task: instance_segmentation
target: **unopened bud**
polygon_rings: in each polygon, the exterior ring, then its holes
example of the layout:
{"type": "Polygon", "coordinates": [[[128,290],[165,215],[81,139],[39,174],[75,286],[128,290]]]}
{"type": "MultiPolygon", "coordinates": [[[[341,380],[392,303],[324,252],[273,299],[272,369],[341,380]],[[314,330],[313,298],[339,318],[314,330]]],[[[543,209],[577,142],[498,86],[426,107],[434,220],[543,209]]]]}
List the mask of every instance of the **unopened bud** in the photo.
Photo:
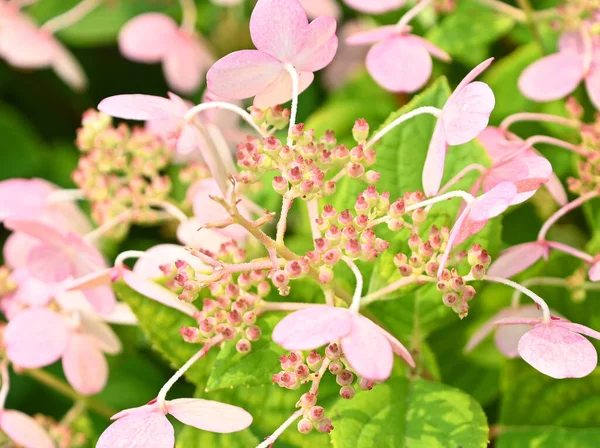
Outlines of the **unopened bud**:
{"type": "Polygon", "coordinates": [[[367,122],[364,118],[356,120],[352,130],[353,138],[359,143],[364,142],[367,140],[369,133],[369,126],[367,122]]]}
{"type": "Polygon", "coordinates": [[[318,432],[323,433],[330,433],[334,428],[330,419],[328,418],[323,418],[323,419],[319,421],[317,428],[318,432]]]}
{"type": "Polygon", "coordinates": [[[300,398],[299,402],[298,404],[302,407],[309,408],[315,405],[317,401],[317,396],[311,393],[304,393],[300,398]]]}
{"type": "Polygon", "coordinates": [[[251,341],[255,341],[259,340],[262,334],[262,329],[261,331],[260,327],[253,325],[255,326],[251,326],[246,329],[246,337],[251,341]]]}
{"type": "Polygon", "coordinates": [[[200,332],[198,328],[194,327],[181,327],[180,332],[180,334],[185,342],[193,343],[198,341],[200,337],[200,332]]]}
{"type": "Polygon", "coordinates": [[[324,413],[324,408],[320,406],[314,406],[309,409],[308,414],[308,418],[313,421],[315,422],[320,420],[324,417],[325,411],[324,413]]]}
{"type": "Polygon", "coordinates": [[[337,375],[336,382],[341,386],[346,386],[351,384],[354,380],[354,375],[348,370],[343,370],[337,375]]]}
{"type": "Polygon", "coordinates": [[[361,390],[372,390],[375,385],[375,381],[371,380],[361,377],[359,380],[358,385],[361,390]]]}
{"type": "Polygon", "coordinates": [[[307,357],[306,361],[310,369],[314,371],[318,370],[321,367],[322,363],[322,358],[320,354],[318,354],[314,349],[307,357]]]}
{"type": "Polygon", "coordinates": [[[336,375],[337,375],[342,371],[344,370],[342,363],[339,361],[334,361],[330,363],[328,368],[331,374],[336,375]]]}
{"type": "Polygon", "coordinates": [[[485,275],[486,273],[486,269],[483,265],[479,264],[475,264],[471,269],[471,274],[474,278],[478,280],[482,279],[485,275]]]}
{"type": "Polygon", "coordinates": [[[472,286],[468,285],[467,285],[463,291],[462,294],[462,298],[467,301],[471,300],[477,294],[475,289],[472,286]]]}
{"type": "Polygon", "coordinates": [[[442,299],[444,304],[447,306],[452,307],[458,303],[459,301],[459,295],[454,292],[449,292],[444,294],[442,299]]]}
{"type": "Polygon", "coordinates": [[[303,419],[299,421],[297,426],[298,430],[301,434],[309,434],[313,429],[313,424],[310,420],[306,419],[303,419]]]}
{"type": "Polygon", "coordinates": [[[353,387],[351,386],[345,386],[340,389],[340,396],[344,399],[352,399],[355,395],[355,391],[353,387]]]}
{"type": "Polygon", "coordinates": [[[340,347],[337,343],[332,343],[327,346],[325,350],[325,354],[329,359],[333,360],[338,359],[341,355],[342,351],[340,347]]]}
{"type": "Polygon", "coordinates": [[[236,349],[239,353],[243,354],[248,353],[251,349],[251,343],[246,339],[240,339],[236,344],[236,349]]]}

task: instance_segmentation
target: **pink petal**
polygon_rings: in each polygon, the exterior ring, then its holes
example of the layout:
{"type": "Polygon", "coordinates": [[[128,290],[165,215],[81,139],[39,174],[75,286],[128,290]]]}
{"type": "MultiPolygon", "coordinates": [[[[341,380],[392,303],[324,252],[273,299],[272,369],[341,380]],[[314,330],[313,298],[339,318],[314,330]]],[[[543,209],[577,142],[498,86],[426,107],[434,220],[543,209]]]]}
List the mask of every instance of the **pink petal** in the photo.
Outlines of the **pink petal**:
{"type": "Polygon", "coordinates": [[[169,119],[178,114],[176,108],[170,100],[166,98],[151,95],[130,94],[126,95],[117,95],[106,98],[99,103],[98,109],[114,117],[135,120],[140,120],[169,119]]]}
{"type": "Polygon", "coordinates": [[[465,352],[470,352],[476,347],[489,335],[498,328],[496,324],[496,321],[512,315],[516,312],[514,308],[506,308],[501,310],[485,322],[471,337],[467,343],[465,347],[465,352]]]}
{"type": "Polygon", "coordinates": [[[176,150],[179,155],[186,155],[191,153],[195,151],[199,146],[198,141],[196,137],[196,133],[195,126],[191,125],[187,125],[182,128],[178,138],[177,137],[176,150]]]}
{"type": "Polygon", "coordinates": [[[87,288],[82,291],[86,298],[90,303],[95,311],[101,314],[108,314],[112,312],[116,305],[116,298],[111,286],[109,285],[102,285],[91,288],[87,288]]]}
{"type": "Polygon", "coordinates": [[[3,254],[5,263],[10,267],[14,269],[19,268],[26,268],[28,256],[31,249],[39,244],[38,240],[26,234],[18,232],[13,232],[7,239],[3,248],[3,254]]]}
{"type": "Polygon", "coordinates": [[[26,368],[38,368],[52,364],[61,357],[66,347],[68,338],[68,330],[66,324],[60,315],[46,308],[30,308],[17,314],[7,325],[4,334],[4,338],[8,358],[16,365],[26,368]]]}
{"type": "Polygon", "coordinates": [[[200,259],[194,256],[182,246],[174,244],[160,244],[145,251],[145,255],[138,259],[133,268],[133,272],[149,279],[153,279],[165,276],[159,267],[162,265],[174,264],[177,260],[182,260],[191,265],[194,269],[199,270],[206,267],[200,260],[200,259]]]}
{"type": "Polygon", "coordinates": [[[369,321],[362,316],[352,316],[352,329],[350,333],[342,338],[342,348],[346,358],[356,373],[368,379],[380,381],[386,380],[390,376],[393,365],[393,353],[391,345],[387,338],[369,321]]]}
{"type": "Polygon", "coordinates": [[[105,317],[89,313],[82,312],[79,313],[81,322],[81,331],[92,340],[95,346],[99,347],[104,352],[110,354],[117,354],[122,350],[122,346],[120,340],[111,327],[101,320],[105,317]]]}
{"type": "Polygon", "coordinates": [[[250,426],[252,422],[252,416],[242,408],[223,403],[207,400],[183,398],[169,401],[167,404],[168,412],[184,424],[208,431],[219,433],[228,433],[240,431],[250,426]]]}
{"type": "Polygon", "coordinates": [[[350,45],[359,45],[370,44],[384,40],[388,38],[396,35],[400,35],[398,28],[394,25],[387,25],[383,26],[353,34],[346,39],[346,42],[350,45]]]}
{"type": "Polygon", "coordinates": [[[525,69],[519,78],[518,85],[524,96],[532,100],[541,102],[555,100],[563,97],[571,93],[583,79],[584,75],[583,70],[583,60],[579,55],[570,52],[551,54],[542,58],[525,69]]]}
{"type": "Polygon", "coordinates": [[[545,245],[534,242],[514,246],[502,252],[498,258],[493,262],[488,271],[488,275],[498,277],[509,278],[525,270],[534,264],[540,259],[548,254],[549,250],[545,245]]]}
{"type": "Polygon", "coordinates": [[[177,310],[191,317],[198,311],[193,305],[179,300],[175,294],[167,289],[137,274],[130,271],[124,271],[123,277],[126,284],[137,292],[164,305],[177,310]]]}
{"type": "Polygon", "coordinates": [[[469,218],[474,221],[483,221],[491,219],[501,214],[510,206],[511,202],[515,197],[518,191],[517,187],[511,182],[503,182],[491,188],[491,190],[475,199],[472,204],[469,218]]]}
{"type": "Polygon", "coordinates": [[[578,31],[571,32],[563,32],[558,40],[558,46],[559,52],[569,52],[581,55],[585,53],[585,45],[582,37],[582,33],[578,31]]]}
{"type": "Polygon", "coordinates": [[[146,13],[135,17],[124,25],[119,34],[119,47],[122,54],[127,58],[138,62],[151,63],[159,62],[165,54],[170,45],[174,35],[178,32],[178,27],[175,21],[171,18],[163,14],[155,13],[146,13]]]}
{"type": "Polygon", "coordinates": [[[45,429],[34,419],[28,415],[16,410],[2,410],[0,414],[0,428],[7,434],[11,441],[25,448],[55,448],[54,442],[45,429]]]}
{"type": "Polygon", "coordinates": [[[101,316],[104,321],[112,324],[123,325],[137,325],[138,323],[137,318],[128,305],[124,303],[117,303],[114,310],[110,314],[101,316]]]}
{"type": "Polygon", "coordinates": [[[456,232],[456,236],[454,241],[454,245],[459,245],[466,241],[469,237],[478,233],[484,228],[487,223],[487,220],[479,221],[475,221],[471,219],[469,214],[462,224],[457,228],[456,232]]]}
{"type": "Polygon", "coordinates": [[[554,199],[558,205],[563,206],[568,203],[568,199],[567,194],[563,185],[559,177],[553,172],[550,176],[548,182],[544,185],[550,194],[554,199]]]}
{"type": "Polygon", "coordinates": [[[432,62],[431,57],[426,49],[416,41],[402,36],[394,36],[377,43],[368,53],[366,61],[367,69],[376,82],[386,89],[395,92],[414,92],[424,86],[430,77],[432,69],[432,62]]]}
{"type": "Polygon", "coordinates": [[[446,152],[448,147],[446,141],[444,127],[440,119],[436,123],[432,137],[430,142],[422,176],[424,193],[429,197],[436,195],[440,187],[443,175],[446,152]]]}
{"type": "Polygon", "coordinates": [[[297,71],[314,72],[323,68],[329,64],[334,57],[338,47],[338,39],[335,33],[337,24],[335,19],[328,17],[319,17],[310,23],[307,35],[299,53],[294,58],[292,62],[297,71]]]}
{"type": "Polygon", "coordinates": [[[592,103],[596,109],[600,109],[600,61],[595,61],[592,65],[592,67],[589,73],[585,79],[585,83],[588,94],[592,103]]]}
{"type": "Polygon", "coordinates": [[[562,320],[553,320],[553,325],[559,326],[570,331],[575,332],[600,340],[600,332],[594,330],[588,327],[578,324],[566,321],[561,319],[562,320]]]}
{"type": "Polygon", "coordinates": [[[52,299],[56,292],[56,285],[52,283],[47,283],[40,280],[31,274],[28,270],[21,268],[12,272],[11,277],[17,284],[18,288],[14,294],[15,299],[19,301],[20,303],[32,306],[45,306],[52,299]]]}
{"type": "Polygon", "coordinates": [[[62,358],[63,370],[68,381],[75,391],[83,395],[93,395],[101,391],[106,384],[108,377],[108,365],[104,356],[92,338],[83,334],[73,333],[70,338],[62,358]]]}
{"type": "Polygon", "coordinates": [[[18,18],[8,21],[2,25],[2,31],[0,34],[0,56],[13,66],[21,68],[33,68],[46,67],[50,65],[53,59],[57,47],[54,39],[51,35],[40,29],[31,21],[26,17],[21,14],[18,18]]]}
{"type": "Polygon", "coordinates": [[[447,141],[449,145],[458,145],[463,144],[473,139],[485,129],[488,123],[490,115],[495,105],[495,98],[493,92],[487,84],[480,82],[473,82],[466,85],[459,90],[457,89],[446,103],[443,109],[443,122],[447,141]]]}
{"type": "Polygon", "coordinates": [[[308,350],[315,349],[346,336],[352,330],[353,324],[352,316],[347,309],[322,306],[316,306],[294,312],[287,316],[278,323],[272,334],[272,340],[287,350],[308,350]]]}
{"type": "Polygon", "coordinates": [[[308,19],[303,7],[297,0],[259,0],[252,13],[250,23],[250,29],[252,40],[258,50],[267,53],[282,62],[291,62],[300,51],[308,34],[308,19]]]}
{"type": "Polygon", "coordinates": [[[281,62],[264,52],[253,50],[244,50],[234,52],[218,60],[209,70],[207,74],[207,88],[214,94],[224,98],[233,99],[242,99],[252,97],[267,88],[279,75],[283,68],[281,62]]]}
{"type": "Polygon", "coordinates": [[[600,281],[600,262],[595,262],[591,267],[588,272],[588,275],[591,281],[595,282],[600,281]]]}
{"type": "Polygon", "coordinates": [[[148,412],[137,412],[118,419],[113,423],[103,432],[98,441],[96,448],[170,448],[174,447],[175,440],[173,427],[166,417],[156,407],[152,407],[148,412]]]}
{"type": "Polygon", "coordinates": [[[197,219],[193,218],[180,224],[177,230],[177,237],[180,242],[186,246],[195,249],[201,249],[213,252],[218,252],[222,244],[232,241],[231,238],[212,229],[200,229],[201,224],[197,219]]]}
{"type": "Polygon", "coordinates": [[[551,377],[559,379],[566,378],[579,378],[590,374],[595,368],[597,364],[597,354],[593,345],[583,336],[557,325],[551,324],[539,324],[521,338],[518,345],[519,353],[524,360],[541,372],[551,377]]]}
{"type": "Polygon", "coordinates": [[[16,232],[22,232],[47,244],[60,247],[65,245],[65,238],[58,230],[46,224],[37,221],[20,219],[10,219],[5,221],[5,227],[16,232]]]}
{"type": "Polygon", "coordinates": [[[373,14],[378,14],[399,9],[404,4],[405,0],[344,0],[345,3],[352,8],[358,11],[373,14]]]}
{"type": "Polygon", "coordinates": [[[489,58],[478,65],[466,75],[463,79],[459,84],[451,96],[455,96],[459,95],[461,90],[469,84],[482,73],[490,66],[494,59],[495,58],[489,58]]]}
{"type": "Polygon", "coordinates": [[[408,35],[405,37],[424,47],[432,56],[445,62],[451,62],[451,57],[446,52],[432,43],[418,35],[408,35]]]}
{"type": "MultiPolygon", "coordinates": [[[[498,128],[493,126],[488,126],[476,137],[484,147],[486,151],[493,163],[497,163],[499,161],[507,158],[523,147],[523,141],[519,138],[509,133],[510,137],[514,137],[516,140],[508,140],[504,132],[498,128]]],[[[534,151],[527,150],[523,154],[532,153],[534,151]]]]}
{"type": "Polygon", "coordinates": [[[316,18],[320,16],[325,16],[332,17],[336,19],[340,19],[342,12],[340,7],[335,0],[299,0],[301,4],[305,10],[308,17],[312,19],[316,18]]]}
{"type": "Polygon", "coordinates": [[[42,214],[45,208],[48,195],[52,192],[52,188],[44,182],[40,182],[36,179],[31,180],[18,178],[5,180],[0,182],[0,222],[10,217],[29,219],[35,219],[42,214]]]}
{"type": "Polygon", "coordinates": [[[165,54],[163,62],[163,69],[168,85],[176,91],[189,94],[193,93],[198,90],[206,72],[214,61],[210,52],[197,36],[192,36],[188,35],[184,32],[178,32],[174,37],[170,44],[169,51],[165,54]]]}
{"type": "Polygon", "coordinates": [[[63,248],[45,244],[39,244],[31,249],[28,256],[27,265],[32,274],[40,280],[49,283],[57,283],[63,281],[73,274],[73,269],[68,252],[63,248]]]}
{"type": "Polygon", "coordinates": [[[52,67],[59,78],[63,80],[69,87],[76,91],[83,91],[87,86],[87,78],[82,67],[78,61],[67,48],[57,42],[57,48],[52,63],[52,67]]]}
{"type": "Polygon", "coordinates": [[[98,271],[102,274],[107,266],[103,256],[98,249],[89,243],[82,237],[71,232],[66,235],[66,242],[73,252],[74,276],[78,277],[89,274],[92,272],[98,271]]]}
{"type": "Polygon", "coordinates": [[[68,291],[82,291],[88,288],[93,288],[104,285],[110,285],[112,277],[116,268],[103,268],[95,271],[67,282],[64,286],[64,289],[68,291]]]}
{"type": "Polygon", "coordinates": [[[411,367],[415,368],[415,362],[410,353],[402,343],[396,338],[388,332],[373,322],[367,319],[369,323],[375,326],[378,331],[383,334],[390,344],[394,353],[403,358],[411,367]]]}
{"type": "MultiPolygon", "coordinates": [[[[284,103],[288,101],[292,98],[292,83],[290,75],[287,71],[281,71],[276,79],[262,91],[255,96],[254,103],[255,106],[261,108],[265,108],[284,103]]],[[[308,88],[314,79],[314,74],[310,72],[299,72],[299,93],[301,93],[308,88]]]]}
{"type": "MultiPolygon", "coordinates": [[[[216,148],[211,144],[206,144],[205,137],[196,126],[186,126],[183,130],[191,130],[196,142],[196,146],[199,150],[205,163],[208,167],[211,174],[218,187],[218,191],[222,195],[227,193],[229,185],[228,179],[229,175],[235,172],[228,172],[223,158],[216,148]]],[[[226,151],[230,151],[228,147],[226,151]]],[[[230,157],[229,154],[226,156],[230,157]]]]}
{"type": "MultiPolygon", "coordinates": [[[[532,324],[514,324],[510,325],[497,325],[497,328],[494,340],[497,347],[507,358],[514,358],[519,355],[518,346],[518,342],[524,334],[532,329],[532,324]]],[[[537,318],[538,322],[542,314],[536,305],[526,305],[518,308],[508,315],[518,318],[537,318]]]]}

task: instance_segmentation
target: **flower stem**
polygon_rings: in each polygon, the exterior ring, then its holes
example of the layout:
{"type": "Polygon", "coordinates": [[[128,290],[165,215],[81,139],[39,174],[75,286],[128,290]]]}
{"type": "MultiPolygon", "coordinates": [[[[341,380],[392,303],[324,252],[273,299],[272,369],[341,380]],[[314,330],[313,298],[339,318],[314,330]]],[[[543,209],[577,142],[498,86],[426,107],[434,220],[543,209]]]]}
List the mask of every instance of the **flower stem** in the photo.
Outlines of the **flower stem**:
{"type": "Polygon", "coordinates": [[[452,198],[459,197],[463,198],[469,204],[473,202],[475,198],[470,194],[466,192],[460,190],[456,190],[435,197],[412,205],[406,208],[406,212],[412,211],[420,208],[447,200],[452,198]]]}
{"type": "Polygon", "coordinates": [[[127,210],[113,218],[107,221],[95,229],[85,235],[84,238],[87,242],[92,243],[111,230],[116,226],[127,221],[132,215],[132,210],[127,210]]]}
{"type": "Polygon", "coordinates": [[[542,298],[525,287],[513,281],[499,277],[488,276],[486,275],[483,279],[494,283],[498,283],[506,285],[511,287],[521,292],[529,297],[542,308],[543,314],[544,315],[543,319],[545,323],[550,322],[550,311],[547,304],[542,298]]]}
{"type": "Polygon", "coordinates": [[[551,216],[544,224],[540,230],[537,240],[540,241],[545,241],[546,236],[550,228],[562,217],[569,212],[579,207],[587,201],[599,196],[597,191],[593,191],[585,194],[581,196],[577,199],[567,204],[560,209],[551,216]]]}
{"type": "Polygon", "coordinates": [[[8,367],[8,360],[5,358],[0,364],[0,375],[2,383],[0,389],[0,412],[5,409],[5,404],[8,394],[10,387],[10,377],[8,367]]]}
{"type": "Polygon", "coordinates": [[[431,0],[420,0],[409,10],[403,15],[399,21],[396,26],[400,30],[404,30],[405,27],[433,1],[431,0]]]}
{"type": "Polygon", "coordinates": [[[479,0],[479,3],[488,6],[493,9],[499,12],[509,16],[517,21],[524,24],[527,20],[526,14],[520,9],[507,4],[501,1],[497,0],[479,0]]]}
{"type": "Polygon", "coordinates": [[[437,282],[437,278],[421,275],[419,276],[405,277],[398,280],[372,293],[365,296],[361,299],[361,307],[364,307],[373,302],[377,301],[383,297],[391,293],[396,291],[405,286],[416,283],[431,282],[437,282]]]}
{"type": "Polygon", "coordinates": [[[304,411],[305,410],[301,409],[292,414],[282,425],[255,448],[266,448],[271,446],[284,431],[296,421],[299,417],[303,415],[304,411]]]}
{"type": "Polygon", "coordinates": [[[356,279],[356,283],[355,290],[350,308],[350,310],[357,313],[360,307],[363,287],[363,277],[359,269],[353,261],[348,256],[343,256],[342,260],[346,263],[353,273],[356,279]]]}
{"type": "Polygon", "coordinates": [[[386,126],[368,141],[364,147],[365,150],[369,148],[378,141],[384,136],[396,127],[402,123],[410,119],[419,115],[426,114],[430,114],[436,117],[439,117],[441,113],[441,110],[435,107],[428,106],[424,106],[402,115],[394,120],[386,126]]]}
{"type": "Polygon", "coordinates": [[[101,4],[103,0],[83,0],[71,9],[62,14],[51,19],[41,26],[40,28],[45,30],[53,34],[76,23],[101,4]]]}
{"type": "Polygon", "coordinates": [[[312,199],[314,200],[306,201],[309,217],[313,241],[319,238],[322,236],[317,224],[316,221],[318,217],[318,203],[317,199],[312,199]]]}
{"type": "Polygon", "coordinates": [[[551,241],[546,241],[546,244],[551,248],[562,252],[570,255],[576,258],[578,258],[588,263],[593,263],[594,258],[590,255],[565,244],[557,242],[551,241]]]}
{"type": "Polygon", "coordinates": [[[293,197],[289,196],[289,190],[283,197],[280,218],[277,225],[276,242],[279,246],[284,244],[284,238],[287,226],[287,220],[288,214],[293,202],[293,197]]]}
{"type": "Polygon", "coordinates": [[[297,115],[298,104],[299,90],[299,77],[293,65],[288,63],[284,65],[284,67],[290,75],[292,82],[292,98],[290,120],[289,124],[287,141],[287,145],[291,147],[292,145],[292,130],[296,123],[297,115]]]}
{"type": "Polygon", "coordinates": [[[88,409],[108,419],[109,419],[117,412],[94,398],[81,396],[76,392],[66,383],[58,379],[46,371],[39,369],[28,369],[23,371],[23,373],[57,392],[62,395],[75,401],[83,401],[88,409]]]}
{"type": "Polygon", "coordinates": [[[85,195],[82,189],[61,189],[52,192],[48,197],[48,203],[52,204],[65,201],[72,201],[81,200],[85,199],[85,195]]]}
{"type": "Polygon", "coordinates": [[[578,120],[557,116],[549,114],[521,112],[521,113],[512,114],[505,118],[501,123],[499,127],[503,132],[507,132],[510,126],[515,123],[523,121],[528,121],[547,122],[561,124],[567,126],[578,128],[581,124],[578,120]]]}
{"type": "Polygon", "coordinates": [[[331,361],[329,358],[325,358],[325,360],[323,360],[322,364],[313,381],[310,389],[310,393],[314,395],[318,394],[318,389],[321,381],[326,372],[331,361]]]}
{"type": "Polygon", "coordinates": [[[224,109],[236,113],[254,129],[258,132],[261,137],[266,137],[267,135],[254,121],[249,113],[240,107],[231,103],[216,101],[212,101],[197,105],[192,108],[186,113],[184,119],[190,123],[196,114],[212,109],[224,109]]]}
{"type": "Polygon", "coordinates": [[[180,0],[182,12],[183,19],[182,20],[181,28],[190,34],[194,32],[197,20],[197,8],[194,0],[180,0]]]}
{"type": "Polygon", "coordinates": [[[488,169],[480,164],[471,164],[463,168],[459,173],[458,173],[439,190],[438,195],[444,194],[448,190],[457,183],[461,181],[466,175],[472,171],[478,171],[481,175],[488,169]]]}
{"type": "Polygon", "coordinates": [[[538,43],[542,52],[542,53],[546,53],[541,35],[537,26],[536,19],[535,17],[536,13],[531,4],[529,0],[516,0],[518,5],[524,13],[526,18],[526,21],[534,38],[538,43]]]}
{"type": "Polygon", "coordinates": [[[323,306],[309,303],[282,302],[265,302],[261,309],[268,311],[297,311],[302,309],[311,308],[317,306],[323,306]]]}

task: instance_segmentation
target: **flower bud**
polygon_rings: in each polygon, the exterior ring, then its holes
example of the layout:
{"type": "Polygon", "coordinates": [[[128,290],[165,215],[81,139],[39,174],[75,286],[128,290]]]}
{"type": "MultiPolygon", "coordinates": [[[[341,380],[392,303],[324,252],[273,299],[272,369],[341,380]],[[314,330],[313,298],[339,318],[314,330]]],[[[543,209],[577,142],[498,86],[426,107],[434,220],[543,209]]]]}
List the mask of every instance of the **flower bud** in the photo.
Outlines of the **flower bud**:
{"type": "Polygon", "coordinates": [[[326,266],[321,266],[319,269],[319,282],[323,284],[325,284],[329,283],[333,280],[334,276],[334,272],[330,267],[326,266]]]}
{"type": "Polygon", "coordinates": [[[398,253],[394,258],[394,262],[395,266],[399,268],[400,267],[403,265],[407,264],[408,260],[408,258],[405,254],[401,253],[398,253]]]}
{"type": "Polygon", "coordinates": [[[326,196],[330,196],[336,193],[337,186],[336,182],[332,181],[328,181],[326,182],[325,182],[322,188],[323,195],[326,196]]]}
{"type": "Polygon", "coordinates": [[[352,134],[354,139],[359,143],[364,142],[367,140],[369,133],[369,126],[364,117],[356,120],[352,130],[352,134]]]}
{"type": "Polygon", "coordinates": [[[310,420],[303,418],[303,419],[299,421],[297,426],[298,430],[301,434],[306,434],[310,433],[313,429],[313,424],[310,420]]]}
{"type": "Polygon", "coordinates": [[[288,273],[290,278],[297,278],[301,276],[302,274],[302,269],[299,262],[294,260],[287,262],[285,268],[285,269],[287,273],[288,273]]]}
{"type": "Polygon", "coordinates": [[[491,262],[491,258],[487,250],[482,250],[481,254],[478,257],[478,264],[480,264],[487,268],[490,264],[491,262]]]}
{"type": "Polygon", "coordinates": [[[473,244],[472,248],[469,250],[468,255],[468,260],[469,264],[473,266],[473,265],[478,264],[478,260],[477,259],[481,253],[482,249],[481,245],[477,244],[473,244]]]}
{"type": "Polygon", "coordinates": [[[243,354],[248,353],[251,349],[251,343],[246,339],[240,339],[236,344],[236,349],[239,353],[243,354]]]}
{"type": "Polygon", "coordinates": [[[482,279],[485,275],[486,273],[486,269],[483,265],[479,264],[475,264],[471,269],[471,274],[474,278],[478,280],[482,279]]]}
{"type": "Polygon", "coordinates": [[[459,277],[452,278],[450,284],[453,290],[457,292],[460,292],[464,290],[465,284],[464,280],[461,276],[457,276],[459,277]]]}
{"type": "Polygon", "coordinates": [[[338,262],[341,256],[339,249],[335,248],[337,249],[331,249],[324,253],[323,257],[323,261],[328,265],[333,266],[338,262]]]}
{"type": "Polygon", "coordinates": [[[318,432],[323,433],[330,433],[334,428],[330,419],[328,418],[324,418],[318,422],[317,428],[318,432]]]}
{"type": "Polygon", "coordinates": [[[389,211],[390,215],[394,218],[400,218],[404,215],[405,211],[405,204],[403,199],[398,199],[398,200],[394,202],[391,206],[389,211]]]}
{"type": "Polygon", "coordinates": [[[288,190],[288,183],[286,179],[282,176],[275,176],[272,182],[273,189],[279,194],[285,194],[288,190]]]}
{"type": "Polygon", "coordinates": [[[452,307],[458,303],[459,301],[459,295],[454,292],[449,292],[444,294],[442,299],[444,304],[447,306],[452,307]]]}
{"type": "Polygon", "coordinates": [[[402,265],[398,268],[400,273],[403,277],[407,277],[412,275],[413,271],[413,269],[409,264],[406,264],[402,265]]]}
{"type": "Polygon", "coordinates": [[[404,227],[404,223],[403,220],[395,219],[390,219],[388,222],[388,228],[392,231],[396,232],[400,230],[404,227]]]}
{"type": "Polygon", "coordinates": [[[347,399],[352,399],[355,395],[355,391],[353,387],[351,386],[345,386],[340,389],[340,396],[344,399],[349,400],[347,399]]]}
{"type": "Polygon", "coordinates": [[[278,288],[282,288],[286,287],[289,283],[289,277],[285,270],[279,270],[277,271],[276,271],[272,274],[271,279],[274,285],[278,288]]]}
{"type": "Polygon", "coordinates": [[[256,313],[253,311],[248,311],[243,314],[243,318],[242,319],[244,324],[247,325],[252,325],[256,322],[257,318],[256,313]]]}
{"type": "Polygon", "coordinates": [[[180,334],[185,342],[193,343],[198,341],[200,338],[200,332],[198,328],[194,327],[184,327],[186,326],[180,328],[180,334]]]}
{"type": "Polygon", "coordinates": [[[360,389],[365,391],[370,390],[372,390],[375,385],[375,381],[371,380],[361,377],[359,380],[358,385],[360,389]]]}
{"type": "Polygon", "coordinates": [[[314,406],[309,409],[308,414],[308,418],[314,422],[321,420],[324,416],[325,415],[324,408],[320,406],[314,406]]]}
{"type": "Polygon", "coordinates": [[[328,368],[331,374],[336,375],[337,375],[343,370],[343,366],[341,362],[339,361],[334,361],[329,364],[328,368]]]}
{"type": "Polygon", "coordinates": [[[294,390],[299,388],[301,384],[297,377],[296,376],[293,372],[286,372],[281,375],[280,384],[281,385],[286,388],[294,390]]]}
{"type": "Polygon", "coordinates": [[[468,285],[467,285],[463,291],[462,296],[463,300],[469,301],[470,300],[477,294],[475,289],[472,286],[468,285]]]}
{"type": "Polygon", "coordinates": [[[301,364],[296,367],[294,372],[299,379],[302,380],[306,379],[309,375],[310,371],[307,365],[305,364],[301,364]]]}
{"type": "Polygon", "coordinates": [[[435,277],[439,268],[439,264],[437,262],[431,261],[425,265],[425,272],[428,276],[433,277],[435,277]]]}
{"type": "Polygon", "coordinates": [[[370,170],[366,172],[364,176],[364,180],[367,184],[372,185],[376,183],[380,180],[381,176],[381,174],[380,173],[373,170],[370,170]]]}
{"type": "Polygon", "coordinates": [[[342,351],[340,346],[336,343],[332,343],[327,346],[325,350],[325,354],[329,359],[334,360],[338,359],[341,355],[342,351]]]}
{"type": "Polygon", "coordinates": [[[308,392],[303,394],[300,398],[298,404],[300,407],[309,408],[315,405],[317,401],[317,399],[316,395],[308,392]]]}
{"type": "Polygon", "coordinates": [[[322,363],[322,358],[320,354],[318,354],[314,349],[307,357],[306,361],[308,365],[311,370],[316,371],[321,367],[322,363]]]}
{"type": "Polygon", "coordinates": [[[354,375],[348,370],[343,370],[337,375],[336,380],[336,382],[341,386],[347,386],[351,384],[354,380],[354,375]]]}
{"type": "Polygon", "coordinates": [[[218,324],[215,329],[215,333],[217,334],[221,334],[224,340],[231,340],[235,338],[236,332],[230,325],[226,324],[218,324]]]}
{"type": "Polygon", "coordinates": [[[414,210],[411,216],[414,223],[416,224],[420,224],[426,221],[427,215],[426,211],[422,208],[418,209],[414,210]]]}
{"type": "Polygon", "coordinates": [[[364,175],[365,171],[364,167],[360,164],[356,163],[350,163],[349,165],[348,163],[346,170],[347,170],[347,174],[352,178],[358,179],[362,177],[364,175]]]}
{"type": "Polygon", "coordinates": [[[262,329],[261,331],[260,327],[253,325],[255,326],[251,326],[246,329],[246,337],[251,341],[255,341],[259,340],[262,334],[262,329]]]}
{"type": "Polygon", "coordinates": [[[237,326],[242,323],[242,316],[239,311],[235,310],[233,310],[227,313],[227,322],[232,325],[237,326]]]}

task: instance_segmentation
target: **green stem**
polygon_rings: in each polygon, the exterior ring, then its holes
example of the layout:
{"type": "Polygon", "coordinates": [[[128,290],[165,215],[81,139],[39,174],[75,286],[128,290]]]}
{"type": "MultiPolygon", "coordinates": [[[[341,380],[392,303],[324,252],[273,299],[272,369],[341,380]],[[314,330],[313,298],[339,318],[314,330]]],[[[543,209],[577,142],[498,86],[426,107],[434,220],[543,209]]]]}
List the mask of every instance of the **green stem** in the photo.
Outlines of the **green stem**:
{"type": "Polygon", "coordinates": [[[108,419],[109,419],[118,412],[112,409],[94,398],[81,396],[71,388],[68,384],[45,371],[40,369],[29,369],[22,372],[27,375],[64,396],[71,399],[76,402],[81,401],[79,402],[85,403],[86,408],[108,419]]]}
{"type": "Polygon", "coordinates": [[[530,0],[517,0],[517,3],[522,10],[525,14],[527,24],[536,41],[537,41],[542,51],[542,53],[546,54],[546,52],[542,38],[536,23],[536,12],[531,5],[530,0]]]}

